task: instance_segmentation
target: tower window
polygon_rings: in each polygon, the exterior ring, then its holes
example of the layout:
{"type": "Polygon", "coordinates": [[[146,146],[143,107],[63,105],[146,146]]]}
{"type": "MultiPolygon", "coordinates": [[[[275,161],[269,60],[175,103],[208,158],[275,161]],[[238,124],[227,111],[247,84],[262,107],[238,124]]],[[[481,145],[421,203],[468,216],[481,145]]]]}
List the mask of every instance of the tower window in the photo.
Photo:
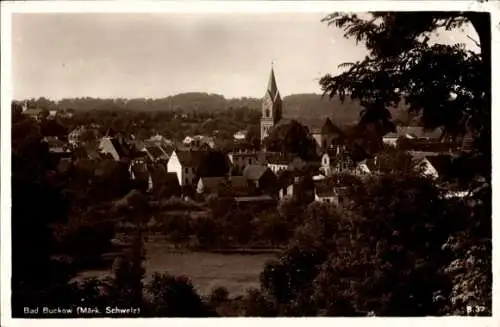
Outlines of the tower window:
{"type": "Polygon", "coordinates": [[[265,114],[266,117],[270,117],[270,113],[269,109],[266,109],[265,114]]]}

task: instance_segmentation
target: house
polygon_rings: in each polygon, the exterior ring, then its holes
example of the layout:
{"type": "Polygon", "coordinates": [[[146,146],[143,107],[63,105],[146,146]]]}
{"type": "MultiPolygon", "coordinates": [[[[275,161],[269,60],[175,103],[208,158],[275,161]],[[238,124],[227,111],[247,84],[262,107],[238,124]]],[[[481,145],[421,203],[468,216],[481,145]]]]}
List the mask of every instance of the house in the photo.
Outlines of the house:
{"type": "Polygon", "coordinates": [[[229,186],[228,179],[225,177],[201,177],[198,181],[196,190],[198,194],[218,193],[218,191],[225,188],[229,186]]]}
{"type": "Polygon", "coordinates": [[[56,137],[44,137],[43,142],[47,144],[49,149],[49,152],[52,154],[59,155],[63,156],[71,154],[71,149],[68,143],[65,142],[61,140],[56,137]]]}
{"type": "Polygon", "coordinates": [[[277,180],[276,176],[267,166],[261,165],[248,165],[243,172],[243,177],[248,181],[250,189],[251,194],[261,194],[265,193],[274,195],[278,190],[277,180]]]}
{"type": "Polygon", "coordinates": [[[57,116],[58,112],[58,110],[52,109],[51,108],[48,112],[48,117],[53,119],[54,118],[57,116]]]}
{"type": "Polygon", "coordinates": [[[316,202],[327,203],[332,203],[338,205],[338,202],[337,195],[334,189],[333,188],[329,190],[321,189],[323,190],[316,190],[315,195],[315,200],[316,202]]]}
{"type": "Polygon", "coordinates": [[[315,200],[316,202],[325,203],[329,203],[337,205],[337,206],[343,204],[347,199],[344,190],[340,188],[332,188],[334,189],[326,190],[324,189],[320,190],[316,190],[315,195],[315,200]]]}
{"type": "Polygon", "coordinates": [[[326,176],[330,176],[336,173],[341,173],[351,171],[353,170],[355,166],[354,163],[347,152],[345,151],[345,147],[338,145],[334,149],[331,148],[326,150],[321,157],[321,164],[320,171],[326,176]]]}
{"type": "Polygon", "coordinates": [[[131,180],[135,181],[136,186],[143,189],[148,192],[161,196],[169,197],[175,195],[180,195],[180,186],[177,177],[175,173],[169,173],[164,165],[158,164],[131,164],[129,167],[129,171],[131,180]]]}
{"type": "Polygon", "coordinates": [[[202,135],[197,135],[193,136],[186,136],[184,139],[182,143],[186,146],[190,147],[191,148],[199,148],[207,150],[215,148],[215,142],[213,138],[208,136],[202,135]]]}
{"type": "Polygon", "coordinates": [[[168,139],[158,133],[153,136],[150,137],[147,141],[155,143],[172,145],[173,144],[172,140],[168,139]]]}
{"type": "Polygon", "coordinates": [[[314,140],[316,141],[318,150],[321,153],[332,146],[342,144],[345,138],[344,133],[341,129],[337,126],[327,117],[324,123],[320,128],[316,127],[311,128],[311,134],[314,140]]]}
{"type": "Polygon", "coordinates": [[[68,141],[72,146],[76,146],[79,144],[82,133],[85,131],[85,127],[83,126],[79,126],[71,131],[68,135],[68,141]]]}
{"type": "Polygon", "coordinates": [[[322,181],[324,182],[319,182],[315,184],[315,193],[314,198],[316,202],[325,203],[331,203],[337,205],[337,206],[346,203],[347,199],[346,192],[348,188],[340,183],[331,183],[331,181],[322,181]]]}
{"type": "Polygon", "coordinates": [[[290,163],[292,159],[288,155],[277,153],[279,154],[273,154],[267,157],[267,166],[274,174],[278,174],[280,172],[287,170],[290,163]]]}
{"type": "Polygon", "coordinates": [[[197,184],[198,178],[205,177],[216,177],[227,176],[229,173],[229,160],[224,153],[217,151],[197,151],[175,150],[172,153],[168,161],[167,166],[168,172],[173,172],[177,174],[177,177],[181,186],[192,186],[197,184]]]}
{"type": "Polygon", "coordinates": [[[245,130],[240,131],[236,132],[233,136],[234,140],[241,141],[246,139],[247,131],[245,130]]]}
{"type": "Polygon", "coordinates": [[[404,172],[411,173],[417,173],[434,179],[451,180],[463,174],[463,169],[454,166],[455,155],[448,153],[444,154],[428,152],[408,151],[400,151],[392,153],[380,154],[371,159],[364,161],[371,173],[377,174],[382,173],[404,172]]]}
{"type": "Polygon", "coordinates": [[[137,162],[132,162],[129,166],[130,179],[135,182],[136,187],[148,192],[152,191],[153,187],[153,182],[147,164],[140,164],[137,162]]]}
{"type": "Polygon", "coordinates": [[[119,161],[125,158],[130,158],[132,154],[131,150],[120,135],[115,137],[105,136],[100,139],[98,148],[102,154],[108,155],[112,157],[115,161],[119,161]]]}
{"type": "Polygon", "coordinates": [[[366,160],[364,160],[364,161],[356,163],[356,164],[353,171],[351,172],[355,175],[360,176],[366,176],[371,174],[371,171],[368,166],[366,162],[366,160]]]}
{"type": "Polygon", "coordinates": [[[276,153],[272,153],[268,152],[265,156],[266,160],[265,160],[268,167],[276,174],[280,172],[288,170],[289,171],[300,171],[306,168],[306,166],[309,164],[299,156],[294,154],[276,153]]]}
{"type": "Polygon", "coordinates": [[[180,186],[191,185],[194,181],[196,176],[196,172],[197,168],[201,165],[202,156],[200,152],[184,151],[173,151],[169,159],[167,164],[167,168],[168,172],[172,172],[176,173],[180,186]]]}
{"type": "Polygon", "coordinates": [[[229,153],[228,157],[231,164],[231,175],[241,175],[244,169],[248,165],[261,165],[265,163],[265,155],[261,152],[249,149],[239,149],[229,153]]]}
{"type": "Polygon", "coordinates": [[[152,193],[159,197],[163,197],[168,198],[172,196],[180,196],[181,192],[181,188],[177,178],[177,174],[168,172],[165,165],[160,164],[153,164],[149,166],[150,176],[150,180],[151,182],[150,187],[152,193]]]}
{"type": "Polygon", "coordinates": [[[397,126],[396,132],[392,132],[387,134],[383,136],[382,140],[384,144],[395,147],[399,140],[403,139],[410,140],[439,140],[443,130],[437,129],[432,131],[428,131],[420,126],[397,126]]]}
{"type": "Polygon", "coordinates": [[[80,145],[73,149],[73,157],[76,161],[80,160],[97,161],[101,160],[104,157],[102,153],[98,150],[97,145],[93,144],[87,144],[83,145],[80,145]]]}
{"type": "Polygon", "coordinates": [[[43,117],[43,111],[42,109],[38,109],[30,108],[31,109],[27,109],[21,113],[24,115],[30,117],[30,118],[35,120],[38,121],[43,117]]]}
{"type": "Polygon", "coordinates": [[[312,176],[306,174],[302,175],[295,172],[285,171],[279,176],[279,180],[278,182],[279,186],[278,195],[279,199],[288,198],[292,198],[296,201],[307,203],[313,202],[314,198],[314,193],[315,185],[312,176]]]}
{"type": "MultiPolygon", "coordinates": [[[[75,112],[75,110],[70,108],[66,109],[64,109],[57,112],[57,116],[64,119],[68,119],[72,118],[75,112]]],[[[91,126],[91,128],[95,128],[93,127],[91,126]]]]}
{"type": "Polygon", "coordinates": [[[173,149],[174,148],[164,146],[164,145],[157,143],[148,142],[144,142],[144,143],[140,150],[141,152],[145,153],[149,160],[153,162],[159,161],[163,161],[167,162],[171,153],[172,153],[173,149]]]}
{"type": "Polygon", "coordinates": [[[247,196],[251,194],[251,186],[249,181],[243,176],[230,176],[228,180],[228,187],[223,191],[227,191],[227,195],[230,196],[247,196]]]}
{"type": "Polygon", "coordinates": [[[420,172],[421,175],[427,177],[434,179],[436,179],[439,177],[439,173],[426,156],[424,155],[413,154],[412,159],[414,163],[414,169],[420,172]]]}

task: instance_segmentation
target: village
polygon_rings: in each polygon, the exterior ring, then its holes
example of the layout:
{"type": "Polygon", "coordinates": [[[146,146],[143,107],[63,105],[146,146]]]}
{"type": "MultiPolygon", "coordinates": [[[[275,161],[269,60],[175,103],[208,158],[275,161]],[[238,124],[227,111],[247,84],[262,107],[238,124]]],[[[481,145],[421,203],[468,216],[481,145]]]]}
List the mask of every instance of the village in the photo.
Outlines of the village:
{"type": "Polygon", "coordinates": [[[4,135],[11,148],[2,185],[6,217],[7,260],[11,258],[10,291],[11,316],[18,318],[149,317],[413,317],[492,314],[492,169],[491,14],[486,11],[428,11],[413,11],[321,12],[240,15],[226,12],[177,14],[161,13],[16,14],[5,21],[12,26],[12,68],[1,72],[12,83],[10,115],[2,118],[11,124],[4,135]]]}
{"type": "MultiPolygon", "coordinates": [[[[214,141],[214,135],[197,135],[187,136],[182,140],[168,139],[159,134],[140,140],[125,131],[120,131],[114,135],[101,137],[93,147],[81,140],[81,135],[98,126],[82,126],[71,131],[66,139],[54,137],[44,137],[50,151],[58,160],[58,171],[65,172],[72,166],[92,166],[97,168],[111,162],[117,167],[127,167],[130,180],[141,186],[145,192],[163,197],[179,197],[184,199],[202,200],[212,193],[230,198],[237,204],[252,203],[257,205],[273,203],[288,197],[299,197],[307,203],[315,201],[339,204],[344,202],[342,176],[347,174],[363,178],[380,172],[388,162],[378,155],[356,162],[346,147],[346,136],[343,130],[332,122],[331,118],[326,118],[321,128],[310,128],[310,136],[315,141],[317,157],[304,159],[297,153],[266,151],[265,145],[257,148],[245,142],[245,130],[234,133],[232,150],[219,149],[214,141]]],[[[420,169],[422,174],[439,182],[444,175],[457,151],[467,151],[467,139],[460,144],[443,142],[439,130],[429,131],[417,126],[397,126],[396,131],[381,136],[384,148],[389,151],[398,149],[412,157],[411,169],[420,169]]],[[[277,85],[274,70],[271,69],[268,85],[262,104],[261,140],[265,139],[276,125],[286,125],[290,120],[282,116],[285,111],[277,85]]],[[[42,111],[24,106],[22,114],[40,121],[42,111]]],[[[47,118],[56,117],[71,118],[72,113],[50,110],[47,118]]],[[[464,193],[453,191],[449,196],[459,196],[464,193]]],[[[99,174],[100,170],[94,169],[95,174],[99,174]]]]}

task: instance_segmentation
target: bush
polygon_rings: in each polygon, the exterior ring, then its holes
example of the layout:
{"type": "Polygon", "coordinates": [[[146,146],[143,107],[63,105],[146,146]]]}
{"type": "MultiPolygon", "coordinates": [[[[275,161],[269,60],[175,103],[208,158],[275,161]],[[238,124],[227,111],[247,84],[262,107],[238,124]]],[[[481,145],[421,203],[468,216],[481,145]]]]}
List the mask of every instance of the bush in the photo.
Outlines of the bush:
{"type": "Polygon", "coordinates": [[[154,316],[159,317],[205,317],[214,315],[206,307],[199,296],[194,289],[190,281],[185,276],[176,277],[166,274],[162,274],[155,273],[152,280],[147,286],[147,290],[152,296],[152,302],[154,305],[154,316]]]}
{"type": "Polygon", "coordinates": [[[212,306],[216,307],[225,302],[228,301],[229,297],[229,293],[227,289],[224,287],[220,286],[213,289],[209,297],[209,302],[212,306]]]}

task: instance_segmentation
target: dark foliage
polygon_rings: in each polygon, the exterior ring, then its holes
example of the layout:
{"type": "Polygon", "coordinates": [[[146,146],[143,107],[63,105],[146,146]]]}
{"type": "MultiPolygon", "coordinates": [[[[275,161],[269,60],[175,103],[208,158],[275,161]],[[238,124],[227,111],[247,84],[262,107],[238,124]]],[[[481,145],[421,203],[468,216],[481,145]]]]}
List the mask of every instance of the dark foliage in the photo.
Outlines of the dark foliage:
{"type": "Polygon", "coordinates": [[[290,122],[280,123],[273,128],[267,138],[263,142],[267,151],[287,153],[295,153],[305,160],[315,159],[317,158],[316,149],[316,143],[310,135],[308,128],[304,126],[295,120],[291,120],[290,122]]]}

